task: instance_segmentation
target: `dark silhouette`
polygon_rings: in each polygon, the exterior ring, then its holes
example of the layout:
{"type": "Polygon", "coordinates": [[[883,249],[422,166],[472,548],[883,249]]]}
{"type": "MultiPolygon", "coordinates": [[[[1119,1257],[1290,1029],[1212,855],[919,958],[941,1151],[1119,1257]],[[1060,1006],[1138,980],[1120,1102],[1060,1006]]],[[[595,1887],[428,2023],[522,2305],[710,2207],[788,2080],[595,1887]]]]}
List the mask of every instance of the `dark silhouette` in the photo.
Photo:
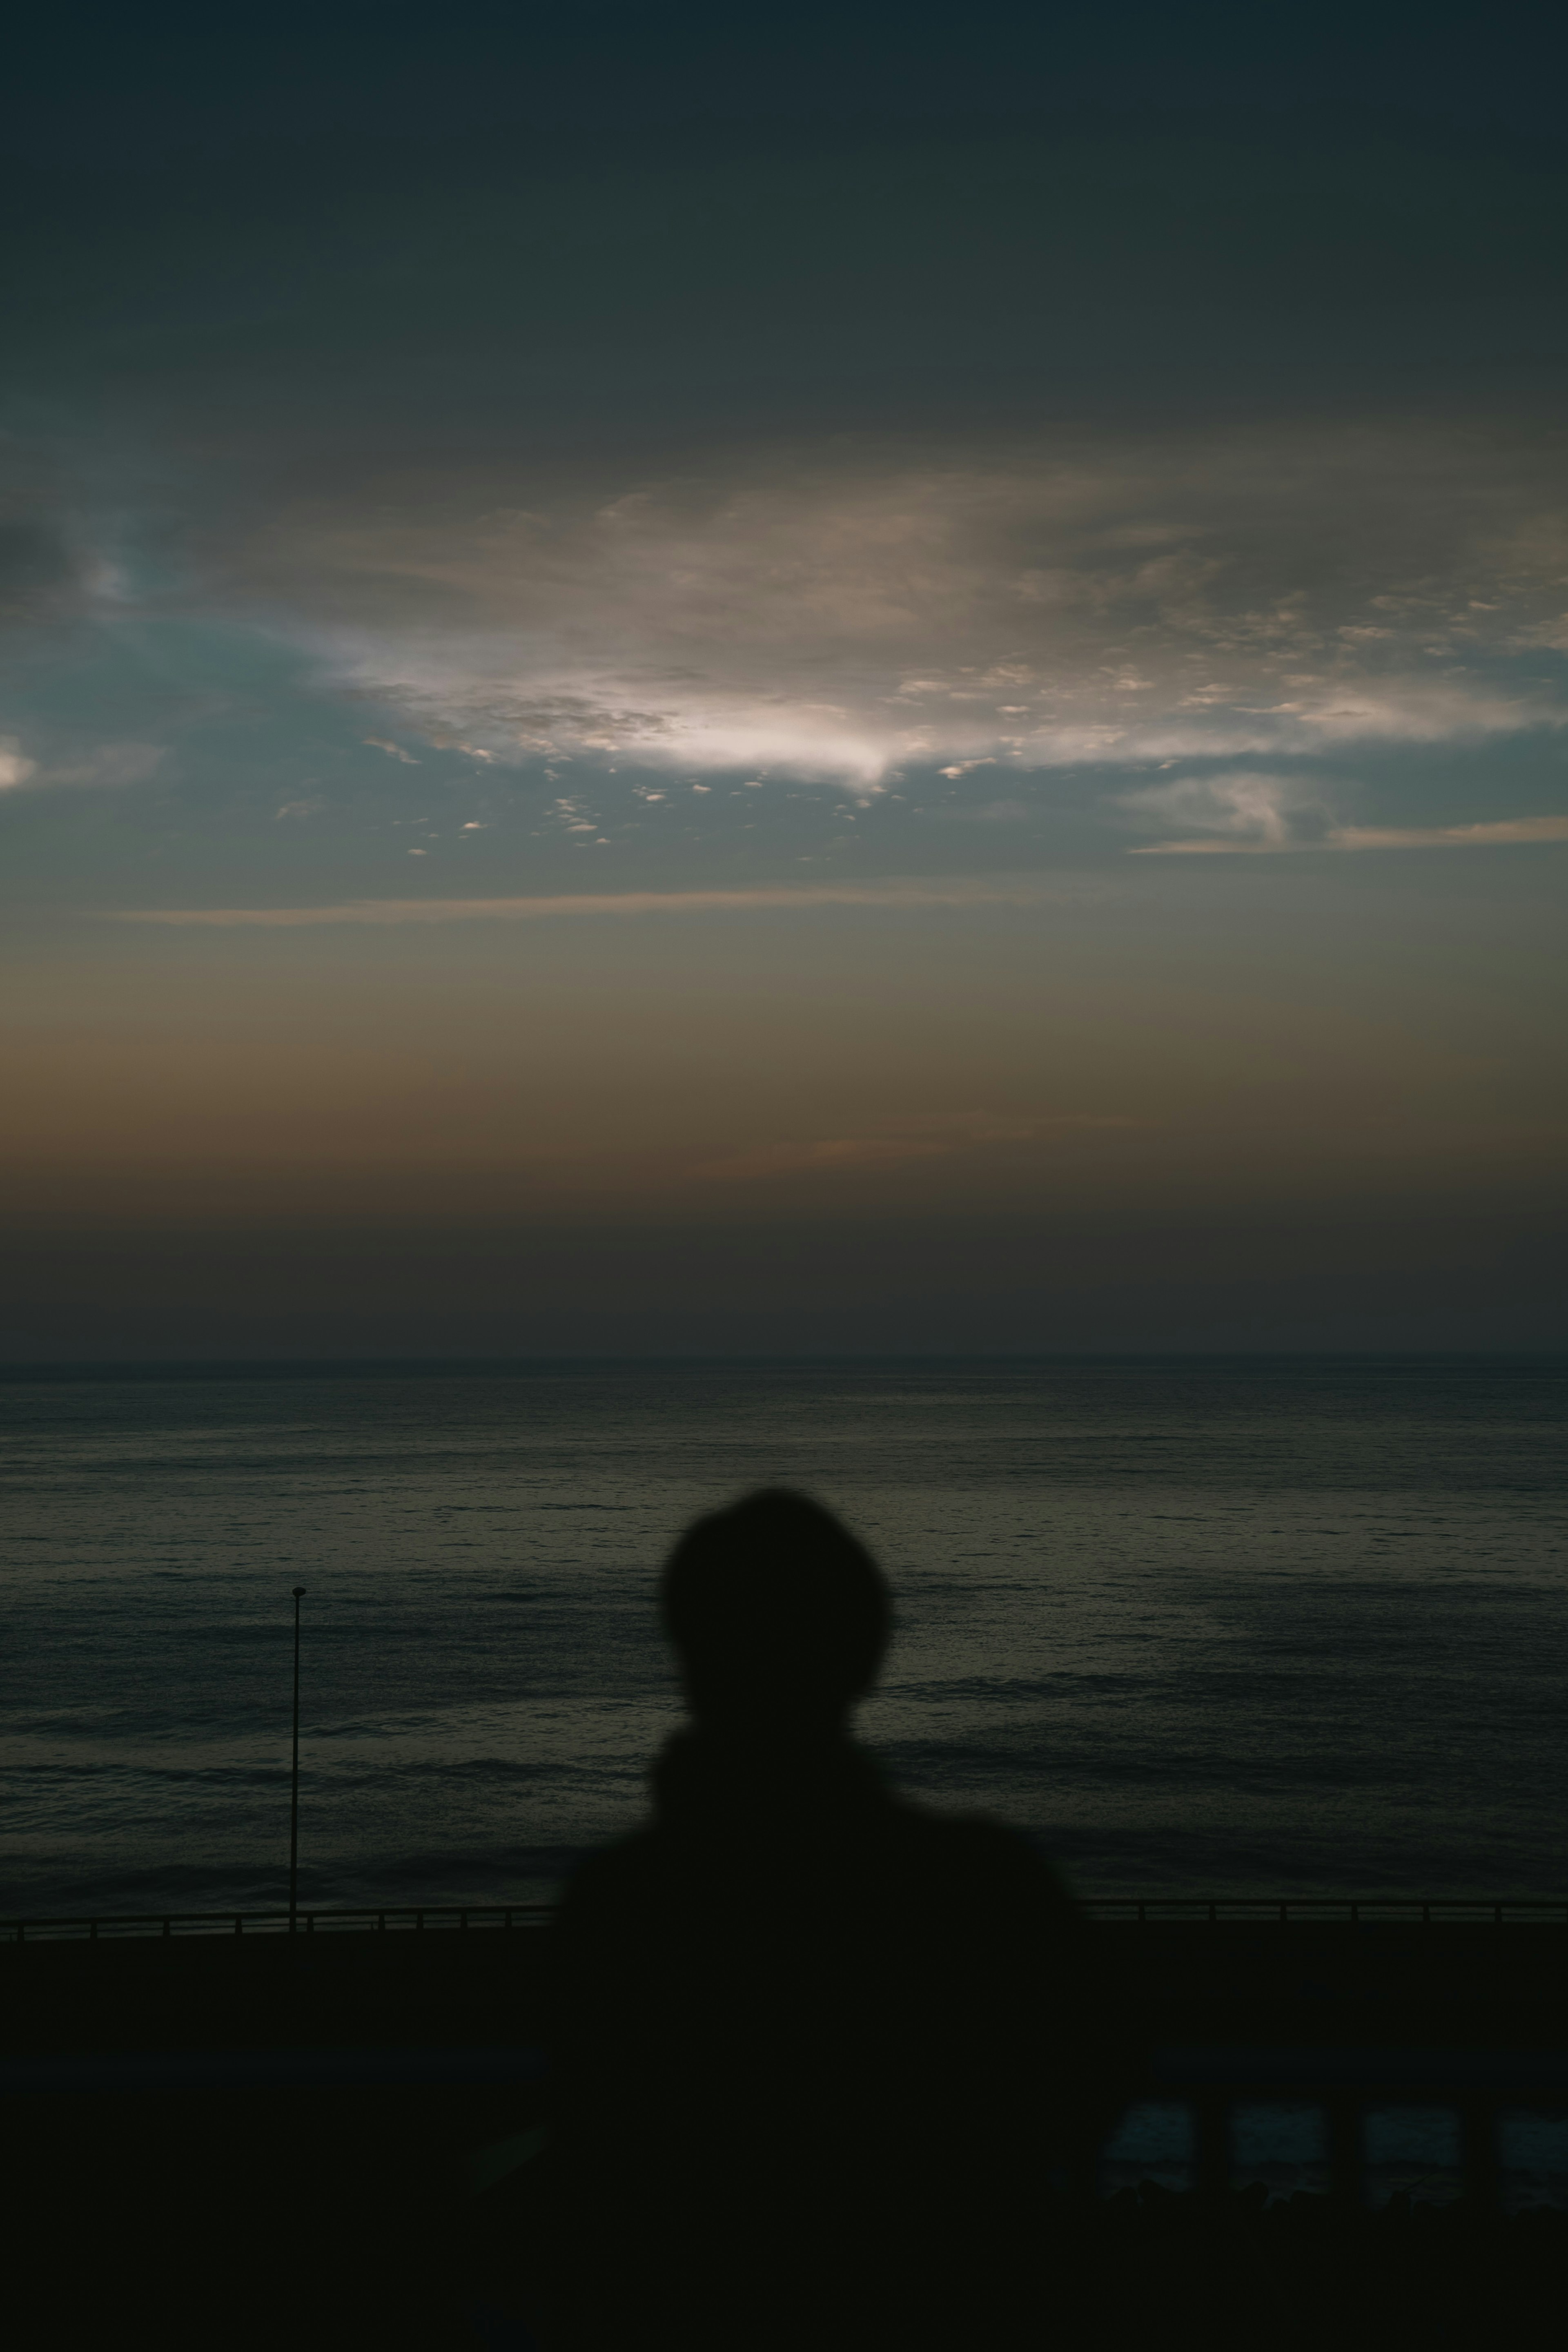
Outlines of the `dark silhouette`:
{"type": "Polygon", "coordinates": [[[890,1631],[889,1591],[867,1552],[823,1508],[789,1493],[766,1492],[695,1524],[669,1559],[660,1597],[694,1720],[658,1758],[651,1825],[591,1861],[570,1885],[559,1919],[551,2290],[540,2330],[551,2352],[669,2345],[694,2352],[791,2347],[1003,2346],[1061,2315],[1073,2233],[1061,2174],[1088,2158],[1120,2105],[1134,2063],[1114,2015],[1094,1934],[1024,1838],[980,1820],[939,1818],[894,1796],[848,1732],[848,1711],[873,1684],[890,1631]]]}

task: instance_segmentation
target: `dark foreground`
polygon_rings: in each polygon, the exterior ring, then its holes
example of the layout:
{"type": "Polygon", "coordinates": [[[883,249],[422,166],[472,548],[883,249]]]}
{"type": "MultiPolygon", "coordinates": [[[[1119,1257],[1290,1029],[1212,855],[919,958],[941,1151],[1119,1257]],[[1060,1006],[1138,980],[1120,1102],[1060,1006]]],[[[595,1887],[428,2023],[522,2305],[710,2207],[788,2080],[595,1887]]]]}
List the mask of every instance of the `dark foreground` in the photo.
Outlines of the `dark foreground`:
{"type": "MultiPolygon", "coordinates": [[[[4,2169],[8,2332],[16,2342],[88,2346],[132,2339],[171,2347],[426,2347],[521,2352],[549,2189],[548,2154],[498,2170],[545,2119],[548,2088],[530,2065],[549,2010],[549,1933],[356,1936],[32,1948],[0,1952],[7,2063],[4,2169]]],[[[1067,2195],[1040,2219],[1040,2346],[1277,2345],[1385,2347],[1556,2340],[1568,2294],[1568,2215],[1547,2210],[1507,2217],[1479,2192],[1446,2208],[1401,2201],[1370,2213],[1348,2192],[1264,2205],[1261,2189],[1234,2194],[1211,2169],[1200,2193],[1173,2196],[1148,2184],[1110,2199],[1067,2195]]],[[[1402,2048],[1472,2075],[1490,2050],[1538,2054],[1542,2083],[1562,2068],[1564,1929],[1235,1933],[1194,1927],[1113,1931],[1127,1992],[1169,2046],[1350,2054],[1375,2073],[1402,2048]]],[[[751,2321],[737,2311],[733,2340],[745,2352],[751,2321]]]]}
{"type": "MultiPolygon", "coordinates": [[[[25,2123],[25,2145],[7,2151],[8,2295],[16,2341],[84,2347],[132,2340],[171,2347],[423,2347],[513,2352],[528,2345],[530,2167],[475,2199],[457,2190],[437,2152],[456,2119],[450,2105],[396,2095],[314,2094],[304,2103],[249,2093],[242,2105],[197,2093],[25,2123]]],[[[1397,2202],[1377,2213],[1336,2210],[1329,2199],[1302,2195],[1264,2210],[1261,2190],[1215,2200],[1149,2188],[1046,2218],[1040,2239],[1041,2346],[1153,2347],[1172,2337],[1215,2346],[1392,2347],[1514,2345],[1558,2339],[1568,2284],[1568,2216],[1552,2210],[1507,2217],[1397,2202]]],[[[737,2352],[748,2339],[747,2314],[736,2313],[737,2352]]]]}

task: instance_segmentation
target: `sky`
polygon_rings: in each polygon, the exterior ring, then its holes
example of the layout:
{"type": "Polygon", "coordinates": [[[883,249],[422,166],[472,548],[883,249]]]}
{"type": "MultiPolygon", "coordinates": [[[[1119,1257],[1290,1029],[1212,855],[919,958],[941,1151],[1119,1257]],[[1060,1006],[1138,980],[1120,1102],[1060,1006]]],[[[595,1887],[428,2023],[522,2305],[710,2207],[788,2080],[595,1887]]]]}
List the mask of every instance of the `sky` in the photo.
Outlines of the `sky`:
{"type": "Polygon", "coordinates": [[[1565,1345],[1563,887],[1568,873],[1568,489],[1564,464],[1563,154],[1540,14],[1328,11],[1308,29],[1219,10],[1036,11],[556,11],[454,9],[70,10],[30,32],[4,161],[9,328],[0,398],[0,1190],[9,1237],[0,1361],[565,1354],[1534,1349],[1565,1345]]]}

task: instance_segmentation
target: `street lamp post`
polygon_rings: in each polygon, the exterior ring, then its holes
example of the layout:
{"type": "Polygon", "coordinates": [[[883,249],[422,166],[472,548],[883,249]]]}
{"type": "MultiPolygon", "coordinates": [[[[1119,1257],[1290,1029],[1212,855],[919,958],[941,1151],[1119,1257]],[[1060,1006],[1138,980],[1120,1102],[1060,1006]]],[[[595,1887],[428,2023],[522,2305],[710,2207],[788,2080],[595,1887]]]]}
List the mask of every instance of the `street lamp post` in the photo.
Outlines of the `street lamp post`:
{"type": "Polygon", "coordinates": [[[307,1588],[297,1586],[291,1590],[294,1604],[294,1636],[288,1915],[288,1932],[291,1937],[297,1932],[298,1893],[298,1843],[300,1654],[300,1618],[299,1604],[307,1588]]]}

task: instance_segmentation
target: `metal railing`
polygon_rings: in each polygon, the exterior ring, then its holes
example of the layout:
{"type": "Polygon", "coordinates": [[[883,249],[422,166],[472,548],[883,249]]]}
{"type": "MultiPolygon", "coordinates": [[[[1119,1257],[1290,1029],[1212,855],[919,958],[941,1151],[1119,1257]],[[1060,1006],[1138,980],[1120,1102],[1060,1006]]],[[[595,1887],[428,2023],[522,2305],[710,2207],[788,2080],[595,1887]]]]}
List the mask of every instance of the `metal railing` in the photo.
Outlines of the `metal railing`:
{"type": "MultiPolygon", "coordinates": [[[[0,1939],[8,1942],[78,1941],[256,1935],[288,1936],[290,1913],[282,1909],[264,1912],[160,1913],[89,1917],[45,1917],[0,1920],[0,1939]]],[[[298,1933],[440,1931],[536,1927],[550,1920],[555,1907],[549,1904],[520,1904],[508,1906],[417,1906],[298,1911],[298,1933]]]]}
{"type": "MultiPolygon", "coordinates": [[[[1092,1918],[1109,1923],[1433,1925],[1568,1925],[1568,1898],[1375,1898],[1313,1897],[1263,1898],[1086,1897],[1082,1907],[1092,1918]]],[[[290,1915],[281,1909],[0,1919],[0,1942],[287,1934],[290,1915]]],[[[554,1916],[552,1903],[304,1909],[297,1916],[300,1934],[537,1927],[554,1916]]]]}
{"type": "Polygon", "coordinates": [[[1081,1906],[1095,1920],[1147,1924],[1165,1921],[1222,1924],[1568,1924],[1568,1898],[1360,1898],[1334,1897],[1241,1898],[1190,1898],[1174,1896],[1152,1898],[1089,1897],[1081,1906]]]}
{"type": "MultiPolygon", "coordinates": [[[[1521,2109],[1568,2114],[1568,2055],[1553,2049],[1167,2046],[1157,2051],[1137,2098],[1184,2105],[1193,2117],[1191,2180],[1201,2196],[1227,2191],[1233,2177],[1236,2111],[1251,2102],[1310,2105],[1322,2113],[1327,2186],[1343,2203],[1360,2204],[1368,2188],[1364,2117],[1378,2106],[1438,2105],[1457,2114],[1459,2186],[1469,2201],[1495,2208],[1502,2187],[1499,2131],[1503,2114],[1521,2109]]],[[[180,2052],[19,2057],[0,2061],[0,2090],[44,2092],[369,2083],[440,2084],[533,2078],[539,2067],[537,2052],[456,2048],[427,2051],[180,2052]]],[[[1091,1898],[1084,1906],[1095,1919],[1142,1926],[1166,1922],[1205,1927],[1338,1923],[1342,1927],[1539,1925],[1568,1926],[1568,1899],[1163,1898],[1091,1898]]],[[[15,1945],[251,1937],[287,1941],[288,1912],[274,1909],[0,1920],[0,1938],[15,1945]]],[[[298,1914],[298,1933],[308,1937],[522,1933],[549,1924],[555,1906],[535,1904],[320,1908],[298,1914]]]]}

